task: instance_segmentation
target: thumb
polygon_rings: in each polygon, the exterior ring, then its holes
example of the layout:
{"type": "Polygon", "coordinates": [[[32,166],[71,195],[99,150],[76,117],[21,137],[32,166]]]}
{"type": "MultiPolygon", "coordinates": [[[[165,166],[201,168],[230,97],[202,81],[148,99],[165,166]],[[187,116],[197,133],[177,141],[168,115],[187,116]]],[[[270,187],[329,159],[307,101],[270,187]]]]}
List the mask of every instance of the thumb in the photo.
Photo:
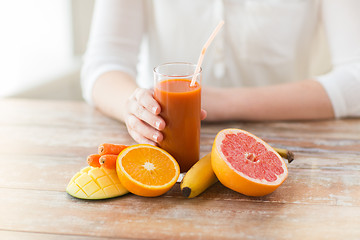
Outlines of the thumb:
{"type": "Polygon", "coordinates": [[[202,109],[201,110],[201,120],[203,120],[207,117],[207,113],[206,110],[202,109]]]}

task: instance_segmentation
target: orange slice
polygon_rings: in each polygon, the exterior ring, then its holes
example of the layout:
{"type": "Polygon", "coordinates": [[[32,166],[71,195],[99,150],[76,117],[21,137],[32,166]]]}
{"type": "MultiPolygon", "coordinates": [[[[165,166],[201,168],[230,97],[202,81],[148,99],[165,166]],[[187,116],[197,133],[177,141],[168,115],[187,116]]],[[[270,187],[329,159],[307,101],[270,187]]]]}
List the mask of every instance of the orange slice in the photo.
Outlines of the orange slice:
{"type": "Polygon", "coordinates": [[[272,192],[281,185],[288,175],[288,171],[285,163],[281,156],[270,146],[261,139],[250,133],[239,129],[224,129],[217,134],[212,148],[211,161],[213,170],[221,183],[230,189],[249,196],[263,196],[272,192]]]}
{"type": "Polygon", "coordinates": [[[119,154],[116,165],[117,173],[120,181],[126,189],[135,194],[140,196],[151,197],[162,195],[172,188],[172,187],[176,182],[180,173],[180,169],[178,164],[174,158],[169,153],[164,150],[154,146],[145,144],[139,144],[128,147],[119,154]]]}

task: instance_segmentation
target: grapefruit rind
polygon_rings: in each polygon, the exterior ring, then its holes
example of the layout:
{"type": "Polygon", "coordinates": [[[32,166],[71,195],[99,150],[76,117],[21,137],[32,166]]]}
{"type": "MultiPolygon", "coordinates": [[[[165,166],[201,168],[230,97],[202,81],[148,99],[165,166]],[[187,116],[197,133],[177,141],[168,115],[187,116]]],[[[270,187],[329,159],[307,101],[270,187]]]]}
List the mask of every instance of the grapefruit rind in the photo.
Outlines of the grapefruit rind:
{"type": "Polygon", "coordinates": [[[116,166],[117,173],[121,183],[132,193],[140,196],[149,197],[154,197],[162,195],[168,191],[174,186],[178,179],[180,174],[180,168],[177,162],[169,153],[162,149],[148,144],[138,144],[127,148],[122,151],[119,155],[117,159],[116,166]],[[156,149],[166,156],[171,159],[174,164],[175,169],[176,173],[174,177],[167,183],[162,185],[148,185],[134,179],[124,168],[122,164],[122,159],[126,154],[134,149],[139,148],[139,147],[156,149]]]}
{"type": "Polygon", "coordinates": [[[264,179],[260,179],[252,178],[249,176],[237,170],[227,161],[225,161],[226,164],[237,173],[245,178],[251,179],[251,180],[259,183],[262,184],[277,185],[282,183],[284,179],[283,180],[283,175],[287,177],[287,168],[285,163],[279,154],[269,145],[261,139],[254,135],[250,133],[243,130],[235,129],[224,129],[228,131],[225,132],[223,129],[223,134],[216,138],[216,145],[218,152],[222,159],[226,159],[226,156],[222,153],[223,152],[219,149],[226,134],[232,133],[236,134],[237,133],[242,132],[252,137],[262,144],[262,145],[266,147],[267,150],[273,152],[281,161],[284,171],[282,174],[278,175],[276,180],[271,182],[264,179]]]}
{"type": "Polygon", "coordinates": [[[265,142],[263,140],[248,132],[240,129],[225,129],[220,131],[215,138],[214,143],[212,149],[211,160],[213,169],[220,182],[225,186],[233,190],[246,195],[251,196],[263,196],[268,194],[272,192],[282,184],[286,178],[288,174],[287,168],[285,162],[278,153],[274,150],[265,142]],[[276,180],[272,182],[267,181],[264,179],[259,180],[259,179],[252,178],[245,174],[236,170],[226,159],[220,148],[223,140],[226,134],[236,134],[240,132],[244,133],[252,137],[265,146],[267,150],[273,152],[278,157],[281,162],[282,167],[284,171],[282,174],[278,175],[276,180]]]}
{"type": "Polygon", "coordinates": [[[109,170],[102,167],[98,168],[89,166],[82,169],[73,176],[68,185],[65,191],[70,195],[76,198],[82,199],[95,200],[111,198],[118,197],[129,192],[123,187],[118,178],[115,170],[109,170]]]}

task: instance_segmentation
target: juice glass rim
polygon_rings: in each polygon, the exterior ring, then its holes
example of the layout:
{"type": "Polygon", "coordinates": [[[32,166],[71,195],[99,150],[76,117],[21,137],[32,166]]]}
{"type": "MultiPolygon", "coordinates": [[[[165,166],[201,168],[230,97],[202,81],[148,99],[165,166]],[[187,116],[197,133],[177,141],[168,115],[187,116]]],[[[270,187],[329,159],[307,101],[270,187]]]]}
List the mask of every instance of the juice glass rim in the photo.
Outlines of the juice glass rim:
{"type": "Polygon", "coordinates": [[[186,62],[167,62],[169,63],[164,63],[159,65],[155,67],[154,66],[153,72],[160,75],[167,77],[174,78],[174,77],[179,78],[191,78],[195,75],[199,75],[202,73],[202,69],[200,66],[199,72],[195,74],[196,66],[197,65],[192,63],[186,62]],[[159,67],[165,66],[167,65],[186,65],[193,66],[194,68],[194,72],[190,74],[183,75],[179,75],[165,74],[159,72],[159,67]]]}

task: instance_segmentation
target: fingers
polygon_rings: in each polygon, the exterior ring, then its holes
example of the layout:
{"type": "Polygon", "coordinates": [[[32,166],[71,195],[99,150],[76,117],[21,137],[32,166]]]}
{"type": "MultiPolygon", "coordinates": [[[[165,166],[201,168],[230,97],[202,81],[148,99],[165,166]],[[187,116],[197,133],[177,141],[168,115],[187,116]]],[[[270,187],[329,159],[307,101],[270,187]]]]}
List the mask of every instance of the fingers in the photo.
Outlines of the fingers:
{"type": "Polygon", "coordinates": [[[157,114],[159,114],[161,110],[160,106],[155,99],[154,99],[150,90],[141,89],[137,89],[134,93],[133,95],[134,99],[128,102],[128,106],[130,113],[154,128],[158,130],[163,130],[165,127],[165,121],[157,114]]]}
{"type": "Polygon", "coordinates": [[[140,105],[141,105],[150,112],[156,115],[157,115],[161,112],[161,108],[157,101],[154,99],[152,94],[150,90],[148,90],[139,88],[135,90],[134,95],[135,98],[140,105]]]}
{"type": "Polygon", "coordinates": [[[134,92],[128,100],[127,105],[127,117],[125,118],[125,122],[129,133],[133,139],[139,143],[143,143],[155,145],[160,142],[164,138],[160,131],[165,128],[165,121],[158,115],[161,110],[160,106],[157,102],[153,97],[152,91],[138,88],[134,92]]]}
{"type": "Polygon", "coordinates": [[[146,144],[157,145],[157,143],[161,142],[163,138],[163,135],[158,131],[142,121],[133,115],[131,115],[127,118],[126,122],[126,126],[127,124],[128,131],[131,136],[136,142],[146,144]]]}
{"type": "Polygon", "coordinates": [[[155,115],[142,106],[137,102],[135,101],[133,101],[129,103],[129,107],[130,113],[136,117],[154,128],[158,130],[163,130],[165,126],[165,122],[164,121],[159,115],[155,115]]]}

